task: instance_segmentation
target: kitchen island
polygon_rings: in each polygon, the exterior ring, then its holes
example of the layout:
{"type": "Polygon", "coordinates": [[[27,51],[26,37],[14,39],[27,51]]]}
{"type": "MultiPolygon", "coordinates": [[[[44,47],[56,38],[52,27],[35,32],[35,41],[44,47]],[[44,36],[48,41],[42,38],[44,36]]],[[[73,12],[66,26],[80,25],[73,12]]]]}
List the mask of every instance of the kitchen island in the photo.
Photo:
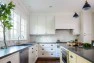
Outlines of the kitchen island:
{"type": "Polygon", "coordinates": [[[94,48],[86,49],[78,47],[75,47],[69,46],[65,43],[59,45],[74,53],[78,55],[79,56],[80,56],[85,59],[93,63],[94,63],[94,48]]]}

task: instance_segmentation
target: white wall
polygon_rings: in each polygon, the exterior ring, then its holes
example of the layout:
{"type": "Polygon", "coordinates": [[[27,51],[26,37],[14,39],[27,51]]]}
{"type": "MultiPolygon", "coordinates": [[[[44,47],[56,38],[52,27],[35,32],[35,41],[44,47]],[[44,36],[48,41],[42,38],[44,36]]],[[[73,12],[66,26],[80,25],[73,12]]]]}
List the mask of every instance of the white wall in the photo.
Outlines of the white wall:
{"type": "Polygon", "coordinates": [[[90,11],[82,11],[81,14],[81,28],[80,41],[86,43],[91,43],[91,40],[93,40],[93,27],[92,24],[93,26],[92,22],[93,24],[92,17],[92,12],[90,11]]]}
{"type": "Polygon", "coordinates": [[[33,42],[56,42],[58,39],[62,42],[67,42],[73,40],[74,40],[78,37],[76,36],[74,36],[71,32],[71,30],[56,30],[56,34],[54,35],[31,35],[30,37],[30,41],[33,42]]]}
{"type": "Polygon", "coordinates": [[[92,24],[93,28],[92,26],[93,33],[92,31],[93,35],[92,33],[93,37],[92,35],[93,38],[92,38],[94,41],[94,11],[92,14],[92,24]]]}

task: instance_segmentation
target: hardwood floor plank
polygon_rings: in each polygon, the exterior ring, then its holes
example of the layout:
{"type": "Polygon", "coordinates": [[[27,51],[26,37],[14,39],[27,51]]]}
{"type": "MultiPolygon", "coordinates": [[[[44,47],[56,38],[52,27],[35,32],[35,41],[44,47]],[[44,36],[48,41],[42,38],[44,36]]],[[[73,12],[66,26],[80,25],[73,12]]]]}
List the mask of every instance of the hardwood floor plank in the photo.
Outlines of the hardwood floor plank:
{"type": "Polygon", "coordinates": [[[60,63],[60,60],[55,58],[38,58],[37,62],[35,63],[60,63]]]}

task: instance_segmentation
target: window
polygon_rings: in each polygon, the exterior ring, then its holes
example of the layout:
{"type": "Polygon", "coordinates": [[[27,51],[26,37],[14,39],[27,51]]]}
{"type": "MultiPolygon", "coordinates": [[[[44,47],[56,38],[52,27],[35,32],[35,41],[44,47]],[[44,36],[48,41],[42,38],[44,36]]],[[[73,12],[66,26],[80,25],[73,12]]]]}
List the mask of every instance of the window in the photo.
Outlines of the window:
{"type": "Polygon", "coordinates": [[[21,30],[21,37],[22,35],[21,39],[24,40],[26,39],[26,20],[22,18],[21,19],[21,27],[20,32],[21,30]]]}
{"type": "Polygon", "coordinates": [[[20,24],[20,17],[17,13],[13,12],[12,20],[13,26],[13,27],[10,32],[11,36],[12,41],[13,40],[17,40],[19,36],[20,32],[19,34],[20,24]]]}
{"type": "Polygon", "coordinates": [[[18,40],[18,39],[22,40],[26,40],[26,20],[21,17],[21,16],[14,12],[13,13],[12,17],[13,19],[12,18],[13,27],[10,33],[11,35],[11,40],[18,40]]]}
{"type": "MultiPolygon", "coordinates": [[[[12,29],[10,31],[6,31],[6,39],[9,40],[18,40],[18,38],[21,40],[26,40],[27,39],[26,36],[27,36],[26,33],[27,30],[25,29],[27,29],[26,20],[18,14],[16,12],[12,11],[12,16],[11,14],[12,20],[11,21],[13,25],[12,29]]],[[[0,40],[3,40],[3,29],[1,23],[0,24],[0,40]]]]}

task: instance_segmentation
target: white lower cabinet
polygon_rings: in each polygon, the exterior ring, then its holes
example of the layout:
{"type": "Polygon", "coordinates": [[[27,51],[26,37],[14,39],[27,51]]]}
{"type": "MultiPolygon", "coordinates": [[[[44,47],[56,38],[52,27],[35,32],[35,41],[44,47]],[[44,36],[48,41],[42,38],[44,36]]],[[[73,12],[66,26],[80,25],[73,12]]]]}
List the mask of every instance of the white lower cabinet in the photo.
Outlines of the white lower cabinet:
{"type": "Polygon", "coordinates": [[[77,63],[80,63],[78,62],[83,63],[91,63],[91,62],[77,55],[77,63]]]}
{"type": "Polygon", "coordinates": [[[58,49],[60,48],[57,48],[57,44],[39,44],[39,48],[37,49],[39,49],[38,56],[41,57],[59,57],[60,55],[58,49]]]}
{"type": "Polygon", "coordinates": [[[76,63],[77,57],[76,59],[76,54],[73,53],[69,51],[69,63],[76,63]]]}
{"type": "Polygon", "coordinates": [[[35,63],[38,57],[38,45],[37,44],[29,48],[29,63],[35,63]]]}
{"type": "Polygon", "coordinates": [[[70,51],[69,52],[69,60],[68,58],[69,62],[70,63],[93,63],[81,57],[74,53],[70,51]]]}
{"type": "Polygon", "coordinates": [[[20,63],[20,61],[19,52],[18,52],[16,53],[15,53],[6,57],[2,59],[0,59],[0,63],[20,63]]]}

